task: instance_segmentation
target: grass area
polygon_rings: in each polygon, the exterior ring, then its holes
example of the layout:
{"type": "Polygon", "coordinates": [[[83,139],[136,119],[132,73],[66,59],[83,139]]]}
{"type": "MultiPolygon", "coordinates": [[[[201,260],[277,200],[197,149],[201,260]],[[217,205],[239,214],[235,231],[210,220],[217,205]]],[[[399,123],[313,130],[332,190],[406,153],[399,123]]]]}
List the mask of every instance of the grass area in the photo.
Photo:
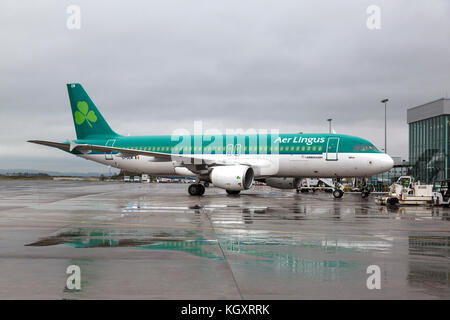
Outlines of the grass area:
{"type": "Polygon", "coordinates": [[[49,176],[0,176],[0,180],[53,180],[53,177],[49,176]]]}

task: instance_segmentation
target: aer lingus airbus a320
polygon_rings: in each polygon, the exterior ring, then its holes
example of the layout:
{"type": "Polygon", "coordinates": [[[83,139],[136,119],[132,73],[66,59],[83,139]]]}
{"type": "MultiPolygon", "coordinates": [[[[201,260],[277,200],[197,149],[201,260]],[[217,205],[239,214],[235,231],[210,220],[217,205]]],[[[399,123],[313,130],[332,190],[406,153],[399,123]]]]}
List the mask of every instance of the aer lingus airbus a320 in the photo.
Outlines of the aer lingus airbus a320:
{"type": "MultiPolygon", "coordinates": [[[[67,84],[77,139],[65,142],[56,142],[37,140],[30,140],[30,142],[57,148],[77,156],[103,164],[129,171],[154,175],[169,175],[192,176],[197,178],[197,182],[190,185],[188,189],[190,195],[203,195],[205,191],[204,183],[208,182],[226,190],[230,194],[237,194],[242,190],[248,190],[255,180],[263,180],[270,186],[282,189],[297,189],[302,177],[323,177],[330,178],[353,177],[366,177],[387,171],[393,167],[393,161],[391,157],[380,151],[370,142],[359,137],[337,134],[271,134],[197,135],[121,136],[112,130],[80,84],[67,84]]],[[[343,191],[337,187],[332,194],[337,198],[342,197],[343,191]]]]}

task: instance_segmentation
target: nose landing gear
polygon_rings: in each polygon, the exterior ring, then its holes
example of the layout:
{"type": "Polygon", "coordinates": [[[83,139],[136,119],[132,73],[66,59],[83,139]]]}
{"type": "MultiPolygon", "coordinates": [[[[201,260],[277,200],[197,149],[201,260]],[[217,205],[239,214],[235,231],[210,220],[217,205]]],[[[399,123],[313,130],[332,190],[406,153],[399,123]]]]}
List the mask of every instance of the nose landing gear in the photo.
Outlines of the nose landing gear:
{"type": "Polygon", "coordinates": [[[335,189],[333,192],[334,199],[335,198],[342,198],[342,197],[344,193],[343,191],[339,189],[335,189]]]}
{"type": "Polygon", "coordinates": [[[369,196],[370,192],[369,186],[368,186],[366,178],[364,178],[362,179],[361,192],[361,197],[363,198],[367,198],[369,196]]]}
{"type": "Polygon", "coordinates": [[[333,190],[333,194],[334,198],[342,198],[342,197],[344,193],[341,188],[340,178],[337,178],[334,184],[335,185],[335,189],[333,190]]]}

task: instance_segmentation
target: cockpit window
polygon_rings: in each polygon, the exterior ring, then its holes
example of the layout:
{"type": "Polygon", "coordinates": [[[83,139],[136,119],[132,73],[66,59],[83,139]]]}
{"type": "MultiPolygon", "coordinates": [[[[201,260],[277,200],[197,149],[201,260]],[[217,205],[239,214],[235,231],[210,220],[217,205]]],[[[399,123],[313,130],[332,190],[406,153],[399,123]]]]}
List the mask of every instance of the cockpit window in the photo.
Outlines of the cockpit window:
{"type": "Polygon", "coordinates": [[[355,145],[353,149],[353,151],[359,151],[360,147],[359,143],[358,145],[355,145]]]}
{"type": "MultiPolygon", "coordinates": [[[[368,145],[364,144],[360,146],[360,150],[359,151],[378,151],[378,149],[373,145],[368,145]]],[[[354,147],[354,151],[356,151],[358,150],[355,150],[356,146],[354,147]]]]}

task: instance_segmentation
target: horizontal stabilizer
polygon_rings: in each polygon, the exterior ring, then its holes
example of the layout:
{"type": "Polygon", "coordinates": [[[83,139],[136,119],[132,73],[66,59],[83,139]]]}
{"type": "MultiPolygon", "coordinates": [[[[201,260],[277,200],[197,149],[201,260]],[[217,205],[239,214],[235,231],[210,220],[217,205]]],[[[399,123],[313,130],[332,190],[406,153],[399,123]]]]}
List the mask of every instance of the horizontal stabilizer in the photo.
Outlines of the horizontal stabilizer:
{"type": "Polygon", "coordinates": [[[61,143],[49,141],[37,140],[28,140],[28,142],[53,147],[60,149],[64,151],[69,151],[70,147],[70,145],[66,143],[61,143]]]}

